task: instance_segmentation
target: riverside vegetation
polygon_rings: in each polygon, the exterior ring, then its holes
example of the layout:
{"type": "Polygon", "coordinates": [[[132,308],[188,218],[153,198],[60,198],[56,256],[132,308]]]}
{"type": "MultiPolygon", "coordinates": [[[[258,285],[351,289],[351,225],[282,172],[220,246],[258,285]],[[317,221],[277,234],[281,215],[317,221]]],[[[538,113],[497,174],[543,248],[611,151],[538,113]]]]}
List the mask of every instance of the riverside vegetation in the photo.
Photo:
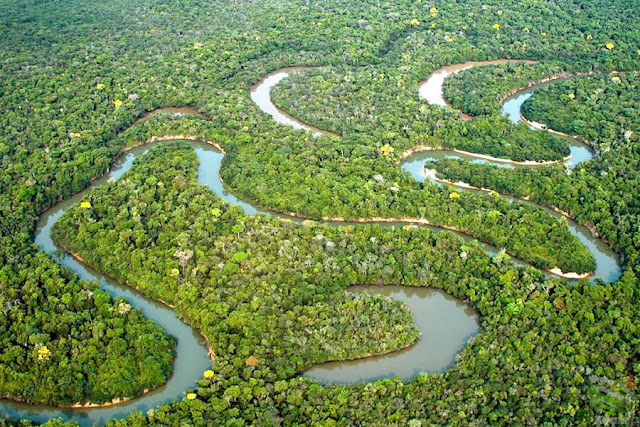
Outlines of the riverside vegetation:
{"type": "Polygon", "coordinates": [[[640,248],[640,243],[637,239],[638,231],[637,187],[639,183],[637,151],[640,119],[636,107],[640,101],[638,94],[639,77],[635,75],[598,74],[565,80],[537,91],[523,106],[523,115],[528,119],[545,124],[551,129],[577,136],[592,145],[600,153],[596,159],[569,171],[559,165],[546,168],[507,170],[465,163],[450,159],[442,160],[427,166],[436,168],[442,178],[469,183],[473,185],[520,197],[526,196],[537,203],[558,208],[569,213],[579,221],[591,227],[618,252],[622,254],[626,263],[637,270],[640,248]]]}
{"type": "MultiPolygon", "coordinates": [[[[196,156],[187,144],[170,143],[153,149],[116,183],[97,188],[84,198],[92,207],[76,206],[60,218],[53,231],[54,238],[101,270],[110,271],[120,280],[141,288],[147,294],[176,305],[176,310],[215,344],[214,379],[201,379],[194,398],[147,413],[148,422],[174,424],[188,415],[198,424],[226,418],[231,424],[262,422],[269,424],[292,423],[299,419],[328,420],[372,423],[380,420],[367,408],[373,404],[387,407],[401,404],[402,410],[386,414],[386,423],[420,418],[419,403],[448,389],[471,394],[471,389],[500,392],[499,381],[520,381],[521,392],[550,379],[556,362],[589,364],[589,371],[578,368],[553,377],[557,387],[574,389],[566,398],[580,399],[576,385],[592,370],[610,372],[606,362],[597,363],[600,351],[612,352],[622,359],[627,353],[616,348],[624,330],[597,336],[592,340],[575,342],[576,348],[566,353],[566,339],[573,343],[582,334],[596,335],[601,325],[618,325],[616,313],[636,311],[629,297],[636,291],[632,285],[592,285],[585,281],[573,285],[559,279],[546,280],[538,269],[514,267],[503,254],[489,256],[476,241],[467,242],[446,231],[435,234],[428,229],[413,225],[391,228],[374,225],[335,226],[309,221],[298,224],[269,216],[244,214],[239,208],[223,203],[214,193],[196,183],[196,156]],[[482,317],[482,330],[462,352],[457,363],[443,376],[423,374],[413,381],[379,380],[374,388],[366,384],[322,388],[309,379],[291,377],[319,361],[354,358],[401,348],[418,337],[408,312],[401,304],[378,297],[349,296],[342,290],[357,283],[379,283],[437,287],[475,304],[482,317]],[[615,309],[601,307],[595,314],[583,310],[601,298],[616,299],[615,309]],[[493,361],[514,359],[523,361],[520,370],[508,366],[489,368],[493,361]],[[486,388],[487,375],[495,385],[486,388]],[[349,405],[349,399],[358,399],[359,405],[349,405]]],[[[543,395],[531,406],[542,409],[548,397],[543,395]]]]}
{"type": "MultiPolygon", "coordinates": [[[[458,227],[540,267],[582,272],[593,269],[593,258],[561,225],[535,206],[512,204],[492,196],[459,195],[452,189],[414,182],[397,167],[401,154],[418,146],[455,148],[518,160],[563,159],[569,149],[560,138],[514,126],[496,114],[496,106],[482,107],[476,120],[464,123],[456,111],[428,105],[417,96],[417,84],[442,65],[473,60],[508,58],[542,60],[569,72],[597,71],[609,84],[613,70],[629,73],[640,70],[638,6],[624,1],[509,2],[500,6],[474,0],[458,4],[393,1],[380,8],[351,0],[311,6],[305,2],[246,2],[235,8],[224,2],[121,2],[117,5],[69,0],[64,3],[2,4],[0,83],[0,341],[0,396],[59,405],[132,397],[163,382],[170,373],[174,340],[134,311],[58,265],[31,242],[37,216],[48,207],[82,189],[108,168],[122,148],[158,136],[182,134],[219,143],[227,152],[221,173],[230,190],[262,207],[315,218],[424,217],[437,224],[458,227]],[[285,81],[273,96],[294,115],[345,136],[319,138],[275,124],[249,101],[249,87],[269,71],[293,64],[324,66],[300,75],[317,77],[307,88],[317,90],[297,104],[286,95],[302,90],[285,81]],[[162,106],[195,106],[205,117],[157,114],[122,132],[145,112],[162,106]],[[347,75],[359,84],[339,83],[347,75]]],[[[206,334],[217,354],[213,378],[203,378],[191,397],[112,424],[179,423],[351,424],[516,423],[589,424],[595,415],[585,396],[589,372],[613,378],[638,373],[637,287],[638,283],[637,117],[626,107],[638,91],[620,75],[628,94],[588,83],[591,77],[561,82],[563,92],[538,92],[523,109],[529,118],[586,138],[601,150],[593,160],[567,173],[562,166],[510,171],[487,166],[465,165],[475,175],[456,178],[560,208],[596,231],[622,256],[625,271],[615,284],[546,280],[539,270],[517,267],[445,232],[435,235],[422,228],[296,226],[263,217],[246,217],[194,183],[194,156],[178,143],[154,152],[129,175],[130,189],[119,182],[94,190],[112,204],[91,199],[92,209],[76,207],[58,227],[58,240],[76,248],[106,273],[139,285],[147,295],[175,303],[177,313],[206,334]],[[459,354],[457,362],[444,374],[423,375],[405,382],[392,379],[348,386],[323,386],[295,375],[316,361],[394,350],[416,338],[408,312],[394,302],[378,298],[349,298],[342,291],[349,284],[379,280],[385,283],[437,287],[472,302],[482,315],[482,332],[459,354]],[[327,349],[312,340],[303,356],[265,332],[268,327],[292,341],[306,337],[295,314],[318,315],[320,308],[343,315],[320,317],[335,347],[327,349]],[[210,244],[176,267],[179,233],[207,233],[210,244]],[[353,268],[314,272],[313,267],[332,252],[312,240],[318,233],[336,243],[336,262],[353,268]],[[362,309],[378,322],[357,324],[372,333],[370,341],[345,333],[345,318],[362,309]],[[292,260],[273,254],[287,240],[299,246],[292,260]],[[346,255],[369,253],[382,257],[363,266],[346,255]],[[276,297],[285,305],[284,324],[273,323],[276,297]],[[575,112],[610,122],[602,134],[595,120],[574,121],[575,112]],[[195,206],[192,200],[221,211],[219,219],[195,206]],[[558,110],[553,122],[543,113],[545,102],[558,110]],[[559,100],[572,89],[581,106],[559,100]],[[260,298],[251,302],[249,283],[258,286],[260,298]],[[166,185],[164,194],[145,181],[154,179],[166,185]],[[93,236],[100,245],[92,255],[87,245],[93,236]],[[133,206],[144,225],[135,224],[133,206]],[[91,217],[94,206],[103,216],[91,217]]],[[[506,77],[490,98],[500,98],[522,84],[506,77]]],[[[447,159],[435,167],[446,173],[447,159]]]]}

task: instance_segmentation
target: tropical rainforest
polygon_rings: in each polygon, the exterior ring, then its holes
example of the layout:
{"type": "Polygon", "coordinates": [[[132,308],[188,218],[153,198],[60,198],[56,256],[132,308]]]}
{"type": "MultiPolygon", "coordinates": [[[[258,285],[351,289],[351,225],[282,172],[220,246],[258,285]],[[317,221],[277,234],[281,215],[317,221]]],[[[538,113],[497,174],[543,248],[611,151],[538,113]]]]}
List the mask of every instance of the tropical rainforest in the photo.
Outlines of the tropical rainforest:
{"type": "Polygon", "coordinates": [[[640,153],[639,138],[640,4],[626,0],[418,1],[355,2],[150,0],[23,2],[0,1],[0,279],[0,425],[74,425],[94,422],[112,425],[591,425],[599,414],[587,396],[590,374],[614,379],[640,374],[639,290],[640,282],[640,153]],[[405,303],[348,292],[356,283],[438,288],[474,307],[481,326],[443,372],[424,372],[412,379],[387,378],[350,385],[324,385],[304,376],[304,371],[321,362],[371,357],[411,346],[421,336],[405,303]],[[184,397],[142,410],[138,407],[111,420],[73,418],[74,408],[49,421],[44,414],[53,406],[104,405],[143,398],[170,380],[180,342],[131,303],[58,263],[66,252],[151,301],[161,302],[205,339],[214,359],[190,388],[176,391],[184,397]],[[511,168],[450,158],[426,163],[440,178],[493,190],[485,195],[415,179],[400,166],[415,151],[459,150],[516,162],[560,162],[571,153],[567,139],[548,131],[535,131],[500,115],[502,100],[520,89],[560,76],[535,92],[522,106],[523,118],[584,141],[593,151],[593,158],[570,169],[564,164],[511,168]],[[542,207],[555,208],[588,228],[617,254],[622,268],[618,280],[567,280],[545,274],[552,268],[586,277],[597,265],[592,253],[573,235],[566,222],[552,217],[542,207]],[[277,123],[251,100],[251,88],[271,72],[288,66],[302,66],[270,91],[274,104],[293,116],[334,134],[318,136],[277,123]],[[227,191],[270,214],[249,214],[197,180],[202,167],[191,143],[182,140],[208,141],[224,154],[219,175],[227,191]],[[442,89],[449,106],[432,105],[418,94],[419,84],[444,65],[496,59],[514,59],[506,64],[473,67],[447,77],[442,89]],[[59,250],[48,254],[36,243],[46,211],[81,191],[80,199],[49,230],[59,250]],[[94,186],[132,147],[164,139],[138,158],[123,176],[94,186]],[[189,107],[186,114],[162,111],[162,107],[189,107]]]}

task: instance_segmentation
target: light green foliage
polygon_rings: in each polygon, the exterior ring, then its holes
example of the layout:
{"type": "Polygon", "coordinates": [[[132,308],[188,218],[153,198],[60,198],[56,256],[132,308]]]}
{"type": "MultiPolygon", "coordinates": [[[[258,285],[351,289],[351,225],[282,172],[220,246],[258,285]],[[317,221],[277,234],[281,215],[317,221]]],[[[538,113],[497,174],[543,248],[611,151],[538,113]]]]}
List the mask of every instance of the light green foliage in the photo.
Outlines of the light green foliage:
{"type": "MultiPolygon", "coordinates": [[[[306,1],[105,1],[21,2],[1,0],[0,11],[0,247],[0,396],[57,404],[124,396],[143,389],[138,361],[150,357],[163,367],[150,376],[157,385],[168,372],[173,341],[134,310],[120,315],[119,304],[61,268],[32,244],[36,218],[46,208],[88,186],[92,178],[105,172],[121,149],[156,136],[184,134],[220,143],[227,152],[221,173],[230,190],[260,206],[313,217],[424,217],[437,224],[456,226],[539,266],[587,271],[593,266],[589,253],[558,223],[538,209],[472,195],[450,200],[448,191],[414,182],[396,166],[402,151],[421,145],[445,145],[519,159],[557,158],[567,151],[549,136],[514,127],[493,114],[465,124],[454,110],[428,106],[418,98],[416,84],[442,65],[482,59],[519,58],[543,60],[573,71],[640,71],[638,2],[615,0],[485,2],[481,0],[448,3],[395,0],[378,5],[359,1],[310,2],[306,1]],[[251,102],[248,87],[269,71],[293,64],[324,66],[328,71],[312,71],[314,93],[300,100],[295,112],[345,133],[344,139],[319,138],[274,123],[251,102]],[[124,130],[145,112],[160,106],[194,105],[205,117],[158,114],[124,130]],[[122,387],[91,377],[101,368],[120,369],[133,379],[122,387]],[[38,343],[52,352],[45,365],[36,361],[38,343]],[[353,109],[357,102],[374,109],[373,120],[353,109]],[[104,345],[130,357],[105,358],[104,345]],[[361,84],[343,84],[344,75],[356,77],[361,84]],[[395,150],[385,157],[379,149],[387,143],[395,150]],[[109,339],[95,338],[97,324],[109,339]],[[143,337],[141,347],[130,336],[143,337]]],[[[136,182],[140,195],[116,183],[94,193],[125,198],[71,212],[59,229],[90,259],[88,244],[105,257],[122,255],[108,266],[93,254],[92,262],[120,279],[135,278],[149,296],[173,301],[188,321],[210,335],[220,350],[219,380],[197,388],[197,399],[176,402],[113,424],[319,424],[514,424],[587,425],[594,421],[579,376],[638,374],[637,363],[638,185],[637,139],[621,140],[626,131],[637,128],[637,115],[628,109],[636,98],[608,89],[605,101],[591,105],[592,86],[575,82],[576,98],[590,105],[584,112],[550,94],[559,127],[576,131],[607,151],[568,175],[559,167],[512,171],[476,166],[467,168],[497,191],[515,192],[561,208],[594,227],[622,256],[626,270],[618,283],[607,286],[544,281],[539,270],[517,270],[508,262],[496,264],[478,248],[464,260],[459,255],[460,240],[445,232],[437,237],[424,230],[387,231],[380,228],[309,229],[310,234],[290,224],[243,216],[194,184],[194,154],[178,149],[184,158],[166,157],[184,174],[165,180],[166,166],[156,167],[136,182]],[[406,384],[392,379],[349,387],[322,387],[294,375],[313,362],[400,346],[414,337],[386,335],[395,321],[408,324],[407,311],[393,302],[344,297],[345,285],[381,278],[386,283],[435,286],[474,302],[483,316],[483,332],[461,352],[459,361],[443,375],[422,375],[406,384]],[[303,353],[291,351],[306,336],[297,315],[325,321],[328,336],[311,335],[303,353]],[[176,258],[175,230],[192,234],[204,252],[176,258]],[[350,331],[375,327],[364,321],[379,316],[375,340],[353,342],[350,331]],[[320,232],[337,244],[335,256],[309,238],[320,232]],[[143,224],[114,207],[135,204],[143,224]],[[348,315],[360,309],[367,315],[349,330],[348,315]],[[255,352],[262,362],[257,369],[244,364],[255,352]],[[164,183],[164,191],[145,183],[153,175],[164,183]],[[504,308],[523,298],[522,310],[516,314],[504,308]],[[152,206],[156,196],[171,200],[174,206],[152,206]],[[128,228],[129,235],[118,229],[100,229],[100,223],[128,228]],[[298,244],[298,253],[286,249],[285,240],[298,244]],[[230,259],[240,251],[249,255],[243,261],[230,259]],[[385,243],[369,246],[371,236],[385,243]],[[322,347],[329,338],[335,347],[322,347]]]]}

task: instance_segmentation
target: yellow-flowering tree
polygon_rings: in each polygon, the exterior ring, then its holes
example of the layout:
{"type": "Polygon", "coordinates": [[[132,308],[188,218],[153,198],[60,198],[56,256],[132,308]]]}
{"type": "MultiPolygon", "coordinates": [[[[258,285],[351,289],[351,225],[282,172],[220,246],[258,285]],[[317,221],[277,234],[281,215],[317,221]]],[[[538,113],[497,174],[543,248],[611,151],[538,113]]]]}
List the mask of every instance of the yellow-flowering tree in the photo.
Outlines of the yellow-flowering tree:
{"type": "Polygon", "coordinates": [[[44,362],[50,359],[51,355],[51,351],[46,347],[48,346],[43,346],[38,349],[37,358],[38,356],[38,361],[43,362],[44,362]]]}
{"type": "Polygon", "coordinates": [[[384,144],[380,149],[381,153],[385,156],[387,156],[393,153],[394,150],[392,146],[388,144],[384,144]]]}

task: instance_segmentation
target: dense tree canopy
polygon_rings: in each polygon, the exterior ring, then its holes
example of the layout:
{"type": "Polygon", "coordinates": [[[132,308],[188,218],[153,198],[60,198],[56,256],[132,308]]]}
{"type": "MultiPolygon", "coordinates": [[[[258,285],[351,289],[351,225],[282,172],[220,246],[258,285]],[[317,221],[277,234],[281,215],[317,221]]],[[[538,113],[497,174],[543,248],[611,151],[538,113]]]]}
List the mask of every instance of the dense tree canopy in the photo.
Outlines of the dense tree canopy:
{"type": "Polygon", "coordinates": [[[535,83],[559,76],[570,75],[566,68],[572,64],[540,63],[536,64],[520,63],[511,63],[503,65],[491,65],[471,68],[452,75],[446,79],[443,87],[444,97],[454,107],[473,116],[492,114],[500,114],[501,100],[511,93],[535,83]]]}
{"type": "Polygon", "coordinates": [[[90,208],[75,207],[59,224],[57,239],[81,251],[88,261],[119,280],[138,284],[149,297],[175,302],[177,312],[208,337],[220,356],[213,381],[202,380],[193,397],[113,424],[184,423],[359,424],[368,423],[589,424],[595,415],[585,396],[589,372],[614,377],[638,373],[636,298],[639,268],[637,77],[631,74],[640,69],[640,11],[636,2],[591,0],[422,2],[394,0],[378,5],[365,2],[250,1],[233,3],[214,0],[13,2],[0,0],[0,109],[0,397],[61,404],[129,397],[166,380],[176,342],[140,314],[60,266],[32,242],[39,213],[85,188],[108,168],[122,149],[156,136],[186,135],[219,143],[227,152],[221,174],[230,189],[258,206],[314,218],[411,217],[458,228],[542,268],[555,267],[583,272],[593,269],[592,255],[561,224],[538,208],[488,196],[451,197],[453,190],[415,182],[397,166],[403,152],[418,147],[453,147],[515,160],[564,158],[568,148],[561,139],[514,125],[496,114],[499,99],[524,82],[556,72],[599,72],[596,76],[567,81],[535,95],[525,106],[527,117],[593,141],[601,150],[592,161],[567,172],[560,166],[510,170],[442,161],[436,168],[447,176],[558,207],[590,226],[623,257],[625,272],[617,283],[608,285],[545,280],[539,269],[518,269],[445,231],[437,236],[422,228],[300,226],[274,219],[246,216],[195,183],[194,154],[178,143],[153,153],[123,180],[93,191],[90,208]],[[344,296],[346,285],[380,280],[384,283],[436,287],[473,302],[483,317],[483,330],[444,375],[422,375],[413,381],[384,380],[361,385],[325,387],[295,376],[313,363],[399,348],[417,337],[406,308],[385,299],[344,296]],[[445,64],[500,58],[540,60],[540,66],[461,73],[447,90],[463,110],[481,92],[476,121],[464,122],[457,111],[429,105],[417,95],[417,84],[445,64]],[[308,122],[342,133],[343,137],[319,137],[276,124],[249,99],[249,86],[270,71],[290,65],[320,66],[295,75],[273,91],[277,103],[308,122]],[[138,117],[161,106],[195,106],[204,117],[158,114],[136,123],[138,117]],[[324,326],[325,336],[303,328],[313,320],[324,326]],[[362,329],[366,337],[356,341],[354,333],[362,329]],[[111,372],[127,381],[110,381],[111,372]]]}
{"type": "Polygon", "coordinates": [[[525,126],[513,126],[509,120],[502,117],[486,117],[470,122],[461,122],[455,115],[445,110],[437,111],[418,96],[418,83],[406,72],[392,68],[371,67],[359,68],[325,68],[299,71],[272,90],[274,101],[286,111],[308,123],[345,135],[344,144],[368,142],[372,145],[389,143],[399,150],[404,151],[415,146],[416,142],[430,148],[447,147],[519,161],[531,160],[540,161],[561,159],[569,154],[569,149],[565,141],[546,133],[530,133],[525,126]]]}
{"type": "Polygon", "coordinates": [[[536,268],[517,268],[501,254],[491,257],[475,242],[466,242],[447,230],[434,235],[429,229],[413,226],[382,227],[378,225],[337,226],[307,221],[300,223],[261,215],[253,216],[226,204],[195,180],[195,155],[186,143],[170,143],[153,149],[116,183],[97,188],[84,198],[92,207],[74,206],[55,226],[54,237],[84,257],[90,263],[141,289],[150,296],[171,302],[182,316],[207,335],[216,354],[214,381],[202,379],[193,397],[147,414],[149,422],[171,424],[187,417],[202,423],[225,420],[233,424],[268,419],[273,423],[309,422],[376,423],[381,415],[390,423],[422,418],[435,423],[442,415],[429,410],[423,402],[435,403],[446,389],[461,396],[449,402],[452,419],[479,417],[494,421],[510,416],[500,411],[501,403],[518,406],[524,398],[530,403],[518,416],[544,419],[586,421],[593,415],[580,391],[590,373],[614,376],[637,367],[628,365],[632,347],[618,347],[622,339],[636,344],[638,328],[616,319],[637,316],[632,275],[627,275],[615,286],[584,282],[574,285],[559,279],[546,279],[536,268]],[[320,387],[311,380],[291,378],[316,362],[380,353],[404,346],[417,337],[408,313],[399,303],[375,297],[352,297],[343,289],[357,283],[379,283],[438,287],[473,303],[482,316],[482,332],[460,353],[459,362],[444,375],[424,375],[406,383],[391,379],[353,386],[320,387]],[[496,396],[469,406],[481,393],[496,396]],[[513,392],[498,397],[506,383],[513,392]],[[535,396],[525,392],[530,389],[547,390],[535,396]],[[573,368],[557,371],[557,363],[573,368]]]}
{"type": "Polygon", "coordinates": [[[509,170],[460,162],[448,159],[437,162],[434,166],[443,178],[471,183],[476,186],[494,189],[499,192],[529,198],[544,205],[557,207],[568,212],[580,222],[592,227],[623,256],[628,266],[639,272],[640,266],[638,232],[638,212],[637,189],[640,184],[638,146],[639,119],[636,107],[640,101],[637,76],[612,74],[588,76],[565,80],[537,91],[523,106],[523,113],[528,119],[547,124],[550,128],[577,136],[589,141],[601,151],[593,160],[579,166],[571,172],[559,166],[545,168],[509,170]]]}

